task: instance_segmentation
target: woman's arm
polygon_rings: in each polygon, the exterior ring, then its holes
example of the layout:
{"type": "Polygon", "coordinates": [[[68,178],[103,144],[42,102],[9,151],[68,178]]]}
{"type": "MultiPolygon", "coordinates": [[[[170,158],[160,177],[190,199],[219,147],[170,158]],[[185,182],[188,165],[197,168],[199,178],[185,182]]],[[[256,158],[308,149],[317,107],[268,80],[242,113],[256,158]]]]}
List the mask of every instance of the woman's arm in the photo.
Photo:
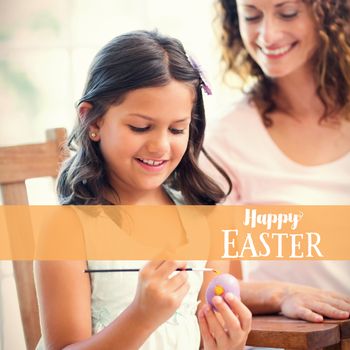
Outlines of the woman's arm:
{"type": "MultiPolygon", "coordinates": [[[[288,317],[298,319],[303,319],[312,322],[319,322],[323,320],[323,316],[336,319],[345,319],[349,317],[350,307],[350,296],[340,294],[306,286],[278,281],[246,281],[240,280],[241,298],[244,304],[251,310],[253,314],[266,314],[283,312],[281,313],[288,317]]],[[[239,274],[240,270],[240,261],[234,260],[230,262],[230,272],[236,276],[235,272],[239,274]]]]}
{"type": "Polygon", "coordinates": [[[312,322],[322,322],[323,316],[335,319],[345,319],[349,318],[350,306],[350,297],[337,293],[301,285],[276,281],[241,281],[240,284],[242,300],[254,314],[264,314],[280,312],[289,318],[302,319],[312,322]]]}
{"type": "Polygon", "coordinates": [[[91,287],[88,275],[83,272],[86,267],[86,261],[38,261],[35,265],[35,272],[43,337],[46,350],[77,350],[101,350],[138,349],[156,329],[170,317],[180,305],[189,288],[186,271],[182,271],[170,278],[169,277],[175,270],[185,268],[185,264],[181,262],[169,261],[151,261],[139,272],[139,282],[134,300],[111,324],[96,334],[92,335],[91,322],[91,287]]]}
{"type": "MultiPolygon", "coordinates": [[[[137,320],[138,314],[133,308],[129,308],[108,327],[97,335],[92,336],[91,313],[91,287],[89,274],[83,272],[87,267],[86,260],[40,261],[34,263],[35,278],[43,340],[47,350],[76,349],[119,349],[122,343],[124,349],[136,349],[144,342],[153,330],[152,326],[148,328],[137,320]]],[[[49,218],[41,231],[36,249],[39,257],[51,252],[57,247],[63,248],[69,246],[70,250],[78,257],[85,256],[85,246],[82,226],[74,209],[67,207],[62,207],[49,218]]]]}
{"type": "MultiPolygon", "coordinates": [[[[349,317],[350,307],[350,296],[348,296],[302,285],[277,281],[246,281],[240,280],[241,301],[251,310],[253,314],[266,314],[283,312],[281,313],[288,317],[298,319],[303,319],[312,322],[319,322],[323,320],[323,316],[336,319],[345,319],[349,317]]],[[[241,263],[237,260],[230,261],[230,273],[239,278],[240,267],[241,263]]]]}
{"type": "MultiPolygon", "coordinates": [[[[336,319],[345,319],[349,318],[350,308],[350,296],[302,285],[277,281],[244,281],[240,281],[241,298],[242,302],[250,309],[253,314],[259,314],[282,313],[287,317],[306,320],[312,322],[320,322],[326,317],[336,319]]],[[[240,266],[240,261],[235,260],[230,262],[229,272],[239,278],[240,266]]],[[[228,270],[225,267],[226,262],[209,262],[213,267],[224,272],[228,270]]],[[[203,281],[207,285],[209,281],[203,281]]],[[[206,275],[207,279],[210,276],[206,275]]]]}

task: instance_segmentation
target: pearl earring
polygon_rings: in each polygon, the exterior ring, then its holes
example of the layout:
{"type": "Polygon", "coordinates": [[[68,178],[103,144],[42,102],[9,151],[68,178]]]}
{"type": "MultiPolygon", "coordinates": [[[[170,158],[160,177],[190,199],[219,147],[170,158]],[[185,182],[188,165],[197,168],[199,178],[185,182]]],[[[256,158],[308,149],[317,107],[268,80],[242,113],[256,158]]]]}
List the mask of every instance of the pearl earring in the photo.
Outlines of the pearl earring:
{"type": "Polygon", "coordinates": [[[94,138],[98,135],[94,132],[91,132],[90,135],[93,139],[94,138]]]}

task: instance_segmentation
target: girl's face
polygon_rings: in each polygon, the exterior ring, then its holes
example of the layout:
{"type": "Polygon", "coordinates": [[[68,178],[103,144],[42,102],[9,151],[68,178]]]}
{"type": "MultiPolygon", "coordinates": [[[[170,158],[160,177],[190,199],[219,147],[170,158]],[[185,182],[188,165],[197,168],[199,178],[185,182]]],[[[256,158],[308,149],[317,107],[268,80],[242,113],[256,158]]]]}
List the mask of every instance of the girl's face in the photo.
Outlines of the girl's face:
{"type": "Polygon", "coordinates": [[[319,39],[317,33],[316,25],[312,17],[311,10],[302,0],[236,0],[237,6],[240,31],[243,42],[247,50],[266,75],[272,78],[276,78],[283,77],[302,69],[311,67],[310,60],[318,45],[319,39]]]}
{"type": "Polygon", "coordinates": [[[194,98],[194,92],[192,88],[184,83],[172,81],[165,86],[159,87],[142,88],[129,92],[119,105],[111,106],[107,112],[96,124],[90,126],[90,132],[96,132],[95,141],[100,141],[100,148],[106,162],[108,172],[113,185],[121,196],[122,200],[128,196],[142,195],[147,191],[161,191],[161,186],[178,165],[186,150],[189,138],[189,129],[194,98]]]}

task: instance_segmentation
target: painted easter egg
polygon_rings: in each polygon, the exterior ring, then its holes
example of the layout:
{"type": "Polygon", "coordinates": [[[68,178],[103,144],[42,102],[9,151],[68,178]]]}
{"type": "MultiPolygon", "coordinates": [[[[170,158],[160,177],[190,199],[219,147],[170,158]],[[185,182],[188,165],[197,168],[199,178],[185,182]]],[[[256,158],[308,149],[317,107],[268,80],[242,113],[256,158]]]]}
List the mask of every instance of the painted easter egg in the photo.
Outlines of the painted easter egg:
{"type": "Polygon", "coordinates": [[[226,274],[221,274],[215,277],[209,284],[206,293],[206,297],[207,303],[213,306],[212,301],[214,296],[223,296],[227,293],[231,293],[240,299],[240,290],[238,281],[235,277],[230,274],[224,273],[226,274]]]}

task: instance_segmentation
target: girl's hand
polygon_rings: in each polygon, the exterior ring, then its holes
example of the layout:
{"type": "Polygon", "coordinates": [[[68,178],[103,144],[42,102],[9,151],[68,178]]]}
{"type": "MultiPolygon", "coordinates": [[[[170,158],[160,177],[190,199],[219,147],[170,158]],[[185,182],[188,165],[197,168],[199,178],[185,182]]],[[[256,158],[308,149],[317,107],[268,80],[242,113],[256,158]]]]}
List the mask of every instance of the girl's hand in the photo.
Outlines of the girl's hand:
{"type": "Polygon", "coordinates": [[[180,305],[185,296],[189,290],[188,276],[186,271],[180,271],[172,275],[178,268],[182,269],[186,268],[186,263],[170,260],[165,261],[152,261],[146,264],[143,269],[139,272],[139,279],[136,294],[133,302],[130,307],[137,313],[140,320],[147,326],[151,328],[156,328],[170,318],[175,312],[180,305]]]}
{"type": "Polygon", "coordinates": [[[288,292],[284,296],[281,301],[281,311],[286,317],[301,319],[313,322],[323,322],[323,316],[334,319],[345,319],[349,318],[350,306],[350,297],[338,293],[320,290],[315,288],[304,286],[293,285],[288,288],[288,292]]]}
{"type": "Polygon", "coordinates": [[[251,329],[251,325],[252,315],[249,309],[237,298],[232,293],[227,293],[224,297],[226,302],[219,296],[215,296],[213,299],[213,303],[218,312],[221,316],[222,322],[218,317],[219,315],[212,310],[209,305],[205,304],[198,313],[199,323],[201,331],[204,349],[207,350],[239,350],[244,349],[248,335],[251,329]]]}

